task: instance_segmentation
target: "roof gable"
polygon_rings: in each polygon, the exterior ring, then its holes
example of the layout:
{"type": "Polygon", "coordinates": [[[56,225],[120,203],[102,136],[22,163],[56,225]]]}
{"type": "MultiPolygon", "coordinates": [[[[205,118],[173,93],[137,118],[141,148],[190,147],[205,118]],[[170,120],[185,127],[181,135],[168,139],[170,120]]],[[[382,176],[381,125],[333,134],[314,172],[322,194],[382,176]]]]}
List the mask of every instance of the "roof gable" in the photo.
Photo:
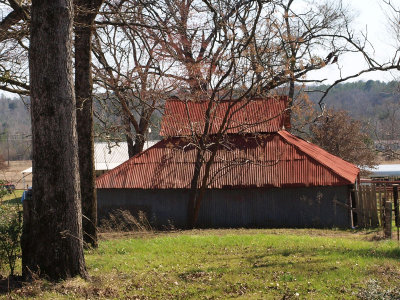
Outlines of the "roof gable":
{"type": "Polygon", "coordinates": [[[328,168],[351,183],[354,183],[360,171],[360,169],[353,164],[346,161],[336,156],[313,144],[295,136],[286,131],[278,131],[279,135],[283,137],[286,141],[293,145],[303,152],[328,168]]]}
{"type": "Polygon", "coordinates": [[[237,133],[276,132],[290,126],[288,114],[286,110],[287,106],[287,96],[278,96],[280,97],[261,98],[257,98],[249,100],[233,101],[218,101],[214,102],[206,101],[185,101],[175,98],[168,100],[165,105],[164,117],[162,121],[160,135],[163,136],[185,136],[192,135],[193,131],[198,134],[202,134],[204,130],[206,110],[212,104],[212,109],[209,134],[214,134],[218,132],[223,122],[224,117],[227,113],[229,120],[223,128],[226,133],[237,133]]]}

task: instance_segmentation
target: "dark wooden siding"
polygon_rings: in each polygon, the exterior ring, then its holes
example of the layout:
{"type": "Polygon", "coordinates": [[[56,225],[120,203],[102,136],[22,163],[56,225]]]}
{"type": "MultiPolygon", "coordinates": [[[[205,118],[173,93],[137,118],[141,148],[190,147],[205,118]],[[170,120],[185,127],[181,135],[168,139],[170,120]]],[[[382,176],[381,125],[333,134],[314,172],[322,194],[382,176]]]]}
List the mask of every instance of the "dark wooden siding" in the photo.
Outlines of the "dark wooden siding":
{"type": "MultiPolygon", "coordinates": [[[[347,228],[351,226],[349,210],[343,205],[338,205],[337,201],[347,205],[349,198],[349,188],[345,186],[328,187],[288,188],[258,189],[213,189],[207,191],[201,208],[198,227],[222,228],[231,227],[336,227],[347,228]]],[[[154,225],[161,227],[171,222],[178,228],[185,227],[187,203],[189,194],[187,190],[172,189],[168,190],[113,189],[98,189],[98,208],[100,218],[106,216],[108,212],[118,208],[130,210],[134,215],[140,210],[145,212],[154,225]]]]}

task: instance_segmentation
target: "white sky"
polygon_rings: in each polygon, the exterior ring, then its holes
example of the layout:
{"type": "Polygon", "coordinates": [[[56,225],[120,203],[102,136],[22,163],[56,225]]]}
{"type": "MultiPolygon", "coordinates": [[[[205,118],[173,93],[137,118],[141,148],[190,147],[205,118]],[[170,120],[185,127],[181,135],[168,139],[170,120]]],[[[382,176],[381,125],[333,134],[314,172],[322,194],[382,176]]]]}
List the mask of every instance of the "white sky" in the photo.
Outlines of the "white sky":
{"type": "MultiPolygon", "coordinates": [[[[382,0],[343,0],[344,4],[348,5],[355,16],[353,29],[360,31],[368,32],[368,38],[374,47],[375,52],[374,57],[380,62],[388,61],[395,51],[395,38],[390,33],[387,17],[384,10],[389,8],[382,0]]],[[[347,54],[339,57],[338,63],[342,70],[342,76],[344,76],[356,73],[366,67],[366,65],[362,57],[356,54],[347,54]]],[[[391,72],[380,72],[368,73],[350,81],[367,80],[371,79],[375,80],[388,81],[400,78],[400,73],[396,71],[391,72]]],[[[312,74],[313,78],[319,77],[328,79],[328,82],[331,82],[339,77],[339,72],[336,66],[332,65],[312,74]]],[[[400,6],[400,0],[391,0],[395,5],[400,6]]],[[[372,54],[373,49],[370,49],[372,54]]]]}

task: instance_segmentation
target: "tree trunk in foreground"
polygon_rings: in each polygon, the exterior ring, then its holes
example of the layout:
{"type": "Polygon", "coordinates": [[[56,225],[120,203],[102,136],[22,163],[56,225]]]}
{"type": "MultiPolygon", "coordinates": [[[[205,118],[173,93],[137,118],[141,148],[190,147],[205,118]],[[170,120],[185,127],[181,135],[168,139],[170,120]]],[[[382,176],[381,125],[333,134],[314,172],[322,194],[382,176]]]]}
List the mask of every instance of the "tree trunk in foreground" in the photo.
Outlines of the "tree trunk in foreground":
{"type": "Polygon", "coordinates": [[[93,109],[92,92],[93,86],[91,64],[91,41],[93,26],[93,22],[103,0],[95,0],[89,1],[75,0],[77,10],[75,20],[75,89],[77,105],[77,123],[79,162],[81,189],[82,212],[83,216],[82,222],[84,242],[92,247],[97,247],[97,201],[95,185],[94,137],[93,126],[93,109]]]}
{"type": "Polygon", "coordinates": [[[25,226],[22,241],[22,265],[23,275],[29,279],[32,272],[52,280],[59,280],[79,275],[87,277],[83,253],[82,222],[78,165],[78,149],[76,127],[76,107],[73,83],[72,52],[72,34],[73,12],[72,0],[32,0],[30,51],[29,52],[33,151],[33,199],[29,206],[29,226],[25,226]]]}

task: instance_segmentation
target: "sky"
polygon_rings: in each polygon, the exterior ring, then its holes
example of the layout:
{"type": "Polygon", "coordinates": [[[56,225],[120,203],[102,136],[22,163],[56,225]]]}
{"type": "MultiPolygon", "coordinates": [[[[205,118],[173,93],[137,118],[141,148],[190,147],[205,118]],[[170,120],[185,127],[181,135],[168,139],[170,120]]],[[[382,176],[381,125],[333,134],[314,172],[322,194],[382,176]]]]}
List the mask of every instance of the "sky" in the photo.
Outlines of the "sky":
{"type": "MultiPolygon", "coordinates": [[[[344,4],[349,6],[350,10],[355,15],[353,26],[354,30],[359,31],[368,32],[368,38],[374,46],[374,57],[381,62],[387,61],[395,51],[395,40],[393,35],[391,35],[387,21],[387,16],[384,10],[388,10],[388,6],[384,4],[382,0],[343,0],[344,4]]],[[[342,72],[342,77],[359,72],[366,67],[365,62],[360,55],[352,54],[347,54],[339,57],[338,63],[342,72]]],[[[379,72],[369,73],[349,81],[366,80],[373,80],[388,81],[400,78],[400,73],[396,71],[391,72],[379,72]]],[[[327,82],[332,82],[340,76],[337,66],[333,65],[312,74],[313,78],[318,77],[327,79],[327,82]]],[[[400,0],[392,0],[396,5],[400,5],[400,0]]]]}

